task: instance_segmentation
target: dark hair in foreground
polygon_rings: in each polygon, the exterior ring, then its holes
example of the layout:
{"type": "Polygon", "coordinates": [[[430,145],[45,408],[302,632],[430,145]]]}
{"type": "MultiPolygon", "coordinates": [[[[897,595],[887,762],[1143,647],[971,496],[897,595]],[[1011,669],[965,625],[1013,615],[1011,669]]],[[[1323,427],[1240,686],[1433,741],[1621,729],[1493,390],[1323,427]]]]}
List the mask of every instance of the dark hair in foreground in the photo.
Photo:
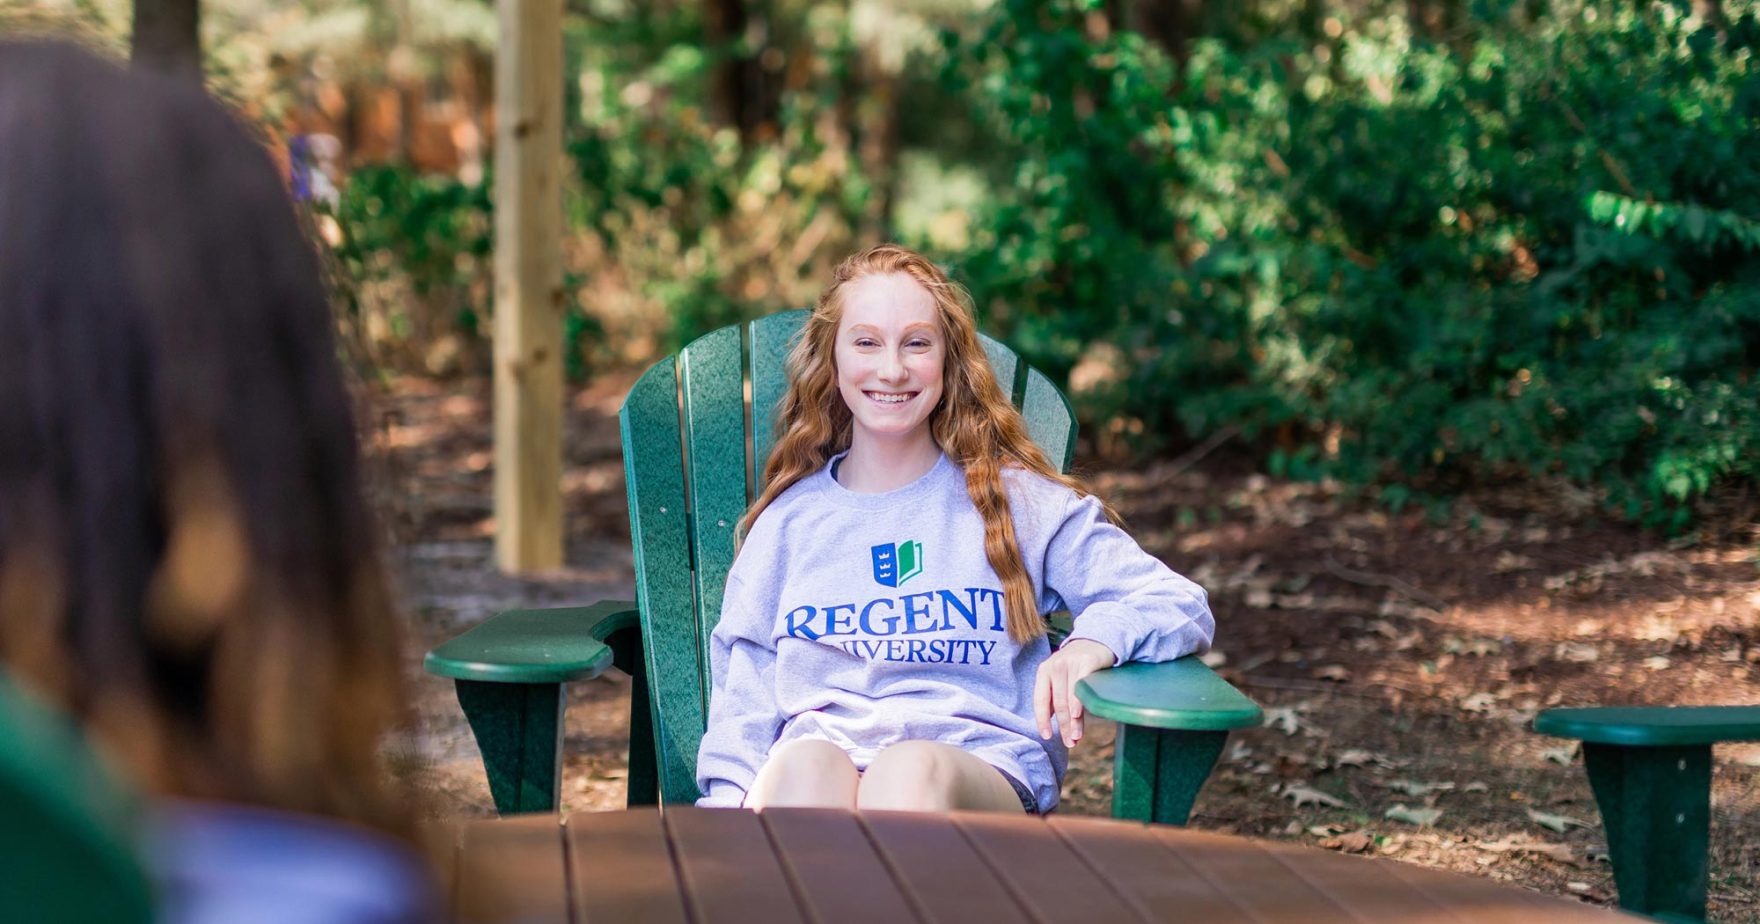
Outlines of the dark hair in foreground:
{"type": "Polygon", "coordinates": [[[403,693],[397,665],[399,635],[362,492],[356,437],[315,257],[267,153],[234,118],[192,84],[118,68],[70,47],[0,42],[0,658],[8,671],[64,705],[148,790],[282,807],[403,829],[409,813],[392,791],[378,754],[383,734],[402,718],[403,693]]]}

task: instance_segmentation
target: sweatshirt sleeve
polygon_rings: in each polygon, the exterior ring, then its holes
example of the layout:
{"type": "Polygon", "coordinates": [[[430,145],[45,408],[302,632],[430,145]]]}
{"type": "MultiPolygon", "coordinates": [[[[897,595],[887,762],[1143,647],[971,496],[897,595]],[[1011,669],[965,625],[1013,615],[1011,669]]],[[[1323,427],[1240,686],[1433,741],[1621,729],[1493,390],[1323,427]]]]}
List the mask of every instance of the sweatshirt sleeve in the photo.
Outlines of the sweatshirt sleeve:
{"type": "Polygon", "coordinates": [[[1074,627],[1069,639],[1088,639],[1104,645],[1115,655],[1115,665],[1133,661],[1162,662],[1209,649],[1214,633],[1214,621],[1204,590],[1143,550],[1126,532],[1110,521],[1096,497],[1073,497],[1049,541],[1045,555],[1044,578],[1047,589],[1058,596],[1074,616],[1074,627]]]}
{"type": "Polygon", "coordinates": [[[737,564],[728,579],[721,617],[710,638],[711,694],[707,727],[700,744],[697,765],[697,783],[703,795],[696,804],[705,807],[739,807],[781,729],[782,717],[776,704],[774,671],[776,655],[772,639],[772,609],[747,589],[737,564]]]}

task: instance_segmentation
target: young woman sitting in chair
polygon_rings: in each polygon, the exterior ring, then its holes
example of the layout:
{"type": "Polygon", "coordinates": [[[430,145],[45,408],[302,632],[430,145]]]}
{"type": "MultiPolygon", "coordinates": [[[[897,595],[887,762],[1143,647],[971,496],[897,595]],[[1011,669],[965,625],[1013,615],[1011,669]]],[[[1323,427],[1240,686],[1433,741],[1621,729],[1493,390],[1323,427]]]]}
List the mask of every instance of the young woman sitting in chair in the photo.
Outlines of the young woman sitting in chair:
{"type": "Polygon", "coordinates": [[[1111,509],[1045,458],[993,374],[977,336],[969,297],[928,260],[901,247],[883,245],[845,260],[811,314],[788,363],[790,384],[779,410],[779,438],[766,466],[762,491],[741,522],[743,544],[728,576],[723,608],[711,641],[712,696],[698,763],[700,806],[806,805],[872,809],[1050,811],[1057,803],[1068,751],[1083,735],[1083,707],[1073,691],[1081,678],[1125,661],[1168,661],[1209,647],[1214,623],[1203,590],[1142,550],[1116,523],[1111,509]],[[1063,608],[1075,614],[1074,633],[1053,652],[1043,614],[1063,608]]]}

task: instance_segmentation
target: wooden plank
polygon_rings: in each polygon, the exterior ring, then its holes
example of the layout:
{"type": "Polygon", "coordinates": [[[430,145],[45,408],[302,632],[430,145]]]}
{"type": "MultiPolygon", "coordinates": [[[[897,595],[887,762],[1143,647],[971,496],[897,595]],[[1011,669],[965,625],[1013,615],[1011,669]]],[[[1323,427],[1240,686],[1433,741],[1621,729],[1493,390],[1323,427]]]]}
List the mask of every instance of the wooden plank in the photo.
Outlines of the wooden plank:
{"type": "Polygon", "coordinates": [[[844,810],[798,809],[770,809],[758,816],[768,831],[782,865],[799,891],[800,902],[810,918],[822,922],[841,922],[853,920],[906,921],[916,917],[854,814],[844,810]]]}
{"type": "Polygon", "coordinates": [[[1362,920],[1430,921],[1443,922],[1488,920],[1477,907],[1465,915],[1392,874],[1390,861],[1346,856],[1322,850],[1259,842],[1254,844],[1268,858],[1327,896],[1330,900],[1362,920]]]}
{"type": "Polygon", "coordinates": [[[454,919],[459,899],[460,823],[445,823],[422,827],[419,833],[419,846],[429,861],[434,874],[436,890],[448,920],[454,919]]]}
{"type": "Polygon", "coordinates": [[[806,309],[771,314],[750,323],[750,377],[751,387],[752,483],[759,492],[763,487],[763,470],[776,439],[776,410],[786,392],[788,381],[785,360],[809,313],[806,309]]]}
{"type": "Polygon", "coordinates": [[[696,595],[705,713],[707,708],[709,638],[720,614],[726,577],[734,557],[734,529],[747,504],[746,488],[745,421],[740,330],[732,325],[698,338],[681,352],[679,363],[684,417],[696,595]]]}
{"type": "Polygon", "coordinates": [[[1256,921],[1229,897],[1225,885],[1209,882],[1163,846],[1154,833],[1145,825],[1094,818],[1054,815],[1047,822],[1081,857],[1107,881],[1126,903],[1147,919],[1204,921],[1208,924],[1232,924],[1256,921]]]}
{"type": "Polygon", "coordinates": [[[769,922],[783,924],[805,920],[795,900],[794,892],[757,814],[742,810],[677,807],[666,809],[663,819],[684,891],[688,913],[695,924],[736,924],[740,922],[769,922]]]}
{"type": "Polygon", "coordinates": [[[573,890],[573,924],[686,924],[687,917],[659,812],[653,808],[611,812],[575,813],[566,819],[564,831],[573,890]]]}
{"type": "Polygon", "coordinates": [[[531,815],[504,819],[467,822],[460,826],[455,915],[459,924],[490,924],[494,922],[564,921],[569,913],[561,819],[554,815],[531,815]]]}
{"type": "Polygon", "coordinates": [[[1063,394],[1037,369],[1028,368],[1021,407],[1031,437],[1046,453],[1050,460],[1061,471],[1067,471],[1073,457],[1077,429],[1074,415],[1063,394]]]}
{"type": "Polygon", "coordinates": [[[961,812],[951,817],[1035,921],[1051,924],[1100,924],[1104,922],[1139,922],[1138,913],[1040,818],[1023,814],[992,812],[961,812]]]}
{"type": "Polygon", "coordinates": [[[894,812],[867,812],[857,817],[880,856],[884,859],[921,920],[933,924],[968,924],[975,921],[1007,921],[1023,919],[1025,912],[987,863],[946,814],[894,812]]]}
{"type": "Polygon", "coordinates": [[[1188,867],[1215,888],[1226,891],[1252,919],[1270,922],[1284,921],[1323,924],[1354,922],[1360,920],[1304,879],[1267,855],[1259,844],[1246,839],[1153,825],[1150,830],[1188,867]]]}
{"type": "Polygon", "coordinates": [[[687,804],[696,800],[695,760],[705,725],[699,642],[694,608],[675,362],[669,358],[653,366],[634,386],[619,412],[646,666],[653,681],[653,701],[661,797],[666,803],[687,804]]]}
{"type": "Polygon", "coordinates": [[[980,332],[979,339],[1002,391],[1012,403],[1019,407],[1021,399],[1021,388],[1020,373],[1023,366],[1016,353],[1008,346],[980,332]]]}
{"type": "Polygon", "coordinates": [[[494,498],[497,564],[506,571],[553,569],[562,565],[562,506],[561,501],[563,372],[562,327],[564,302],[560,245],[562,228],[561,155],[562,90],[561,3],[557,0],[500,0],[496,75],[494,364],[494,498]]]}
{"type": "Polygon", "coordinates": [[[1496,883],[1392,861],[1374,861],[1382,882],[1397,881],[1421,894],[1431,903],[1448,910],[1448,917],[1434,916],[1429,920],[1497,924],[1612,924],[1621,921],[1635,922],[1643,919],[1565,899],[1533,893],[1511,885],[1496,883]]]}

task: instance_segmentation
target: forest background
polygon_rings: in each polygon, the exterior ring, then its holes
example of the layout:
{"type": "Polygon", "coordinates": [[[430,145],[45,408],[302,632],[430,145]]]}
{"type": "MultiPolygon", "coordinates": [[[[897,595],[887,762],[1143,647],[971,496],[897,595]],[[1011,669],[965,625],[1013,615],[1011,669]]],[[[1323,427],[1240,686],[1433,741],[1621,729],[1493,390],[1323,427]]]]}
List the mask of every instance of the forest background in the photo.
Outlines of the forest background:
{"type": "MultiPolygon", "coordinates": [[[[1076,465],[1149,551],[1208,588],[1219,631],[1206,661],[1266,708],[1267,726],[1236,733],[1194,810],[1199,827],[1391,857],[1610,905],[1615,899],[1604,836],[1575,750],[1531,731],[1534,715],[1552,705],[1756,703],[1760,672],[1760,0],[563,0],[566,391],[564,411],[565,568],[510,576],[494,567],[490,388],[495,10],[488,0],[0,0],[0,37],[44,32],[193,72],[261,129],[324,252],[339,326],[359,382],[372,489],[407,612],[414,721],[387,754],[438,818],[490,812],[480,757],[447,681],[420,672],[420,653],[497,612],[635,594],[616,412],[637,370],[704,331],[813,300],[839,258],[886,238],[928,251],[973,292],[982,325],[1065,386],[1083,421],[1076,465]]],[[[1760,745],[1725,744],[1714,754],[1709,899],[1712,920],[1760,921],[1760,745]]],[[[630,678],[613,671],[569,687],[562,801],[567,812],[623,805],[630,678]]],[[[1114,730],[1098,721],[1071,757],[1060,812],[1107,814],[1114,730]]]]}
{"type": "MultiPolygon", "coordinates": [[[[1512,479],[1552,484],[1582,507],[1676,534],[1715,510],[1751,509],[1760,479],[1760,63],[1760,4],[1738,0],[1256,0],[1207,4],[1192,0],[569,0],[565,3],[567,348],[571,376],[642,364],[719,325],[811,302],[835,261],[858,246],[891,238],[934,254],[975,294],[982,325],[1067,386],[1097,456],[1117,458],[1238,441],[1273,475],[1359,485],[1394,509],[1418,502],[1446,514],[1449,495],[1475,483],[1512,479]]],[[[485,370],[491,296],[494,7],[486,0],[205,0],[200,24],[209,85],[259,120],[279,152],[317,167],[316,188],[297,183],[331,252],[339,317],[365,370],[447,377],[485,370]]],[[[70,33],[125,53],[132,4],[115,0],[8,1],[0,28],[70,33]]]]}

